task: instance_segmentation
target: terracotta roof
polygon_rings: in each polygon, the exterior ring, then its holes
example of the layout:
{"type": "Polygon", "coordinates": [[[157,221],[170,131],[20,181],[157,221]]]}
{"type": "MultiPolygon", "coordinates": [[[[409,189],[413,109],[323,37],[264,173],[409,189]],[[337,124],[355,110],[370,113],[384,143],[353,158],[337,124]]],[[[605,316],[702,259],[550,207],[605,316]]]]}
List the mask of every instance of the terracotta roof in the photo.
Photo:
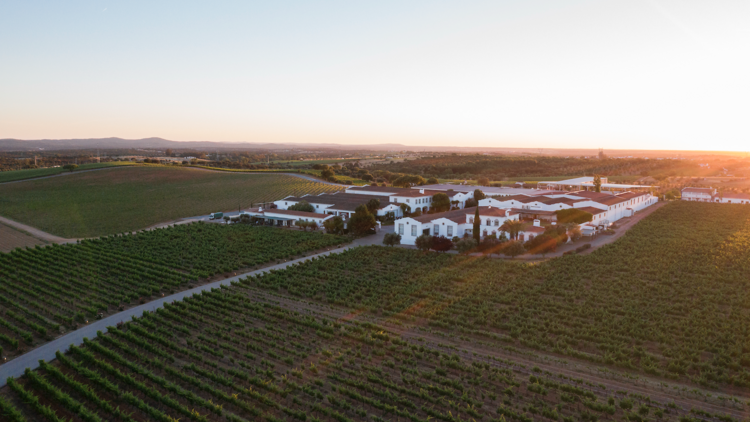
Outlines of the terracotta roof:
{"type": "Polygon", "coordinates": [[[490,216],[503,217],[507,217],[511,215],[509,210],[504,209],[496,207],[486,206],[479,206],[479,212],[480,216],[490,216]]]}
{"type": "Polygon", "coordinates": [[[605,213],[607,211],[597,208],[588,206],[588,207],[575,208],[589,213],[591,213],[592,215],[596,215],[601,213],[605,213]]]}
{"type": "MultiPolygon", "coordinates": [[[[742,193],[726,192],[724,193],[723,194],[723,198],[740,199],[744,199],[748,200],[750,199],[750,195],[742,193]]],[[[718,193],[716,197],[719,197],[718,193]]]]}
{"type": "Polygon", "coordinates": [[[466,215],[470,214],[474,215],[474,207],[469,209],[462,209],[449,211],[440,213],[430,214],[424,214],[418,217],[411,217],[414,219],[422,223],[427,223],[434,220],[441,218],[446,218],[457,223],[456,219],[460,218],[462,223],[466,221],[466,215]]]}

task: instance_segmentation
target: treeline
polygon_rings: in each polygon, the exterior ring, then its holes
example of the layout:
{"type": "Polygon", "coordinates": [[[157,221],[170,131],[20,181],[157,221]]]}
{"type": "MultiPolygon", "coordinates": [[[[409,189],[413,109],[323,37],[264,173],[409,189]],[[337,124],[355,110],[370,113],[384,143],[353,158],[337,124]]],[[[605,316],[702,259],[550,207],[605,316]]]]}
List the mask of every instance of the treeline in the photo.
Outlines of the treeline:
{"type": "Polygon", "coordinates": [[[567,176],[576,177],[597,174],[603,175],[662,176],[689,175],[699,168],[698,164],[692,161],[666,159],[658,160],[639,158],[616,159],[604,157],[598,158],[541,156],[537,157],[507,156],[464,155],[451,154],[449,155],[438,155],[400,162],[373,165],[371,170],[377,170],[418,175],[427,178],[433,177],[447,179],[477,179],[484,176],[491,181],[500,181],[507,178],[524,177],[567,176]]]}

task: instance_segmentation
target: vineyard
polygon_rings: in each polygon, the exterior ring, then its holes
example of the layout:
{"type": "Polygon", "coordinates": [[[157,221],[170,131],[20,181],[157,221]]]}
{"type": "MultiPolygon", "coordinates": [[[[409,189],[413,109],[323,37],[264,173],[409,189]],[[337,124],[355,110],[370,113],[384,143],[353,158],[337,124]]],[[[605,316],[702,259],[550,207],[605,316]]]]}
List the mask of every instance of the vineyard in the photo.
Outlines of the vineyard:
{"type": "Polygon", "coordinates": [[[195,282],[202,282],[215,276],[242,269],[246,270],[346,242],[344,238],[338,236],[241,225],[194,224],[84,241],[74,245],[54,245],[14,251],[8,254],[0,254],[0,355],[12,356],[53,338],[103,314],[112,313],[189,287],[195,282]]]}
{"type": "Polygon", "coordinates": [[[253,289],[253,279],[200,294],[141,317],[70,350],[68,354],[58,353],[56,360],[9,382],[0,395],[0,412],[10,421],[254,421],[431,421],[596,421],[600,420],[737,421],[726,413],[684,408],[678,404],[619,389],[495,357],[473,354],[427,341],[410,341],[374,324],[333,317],[313,309],[292,310],[253,289]]]}
{"type": "Polygon", "coordinates": [[[745,392],[750,385],[750,276],[750,208],[683,202],[667,205],[639,223],[616,242],[585,256],[567,256],[538,265],[382,247],[361,248],[254,278],[253,285],[289,295],[362,310],[395,321],[429,325],[432,329],[505,347],[532,349],[624,370],[698,384],[705,387],[734,388],[745,392]]]}
{"type": "Polygon", "coordinates": [[[73,238],[91,237],[132,231],[181,218],[205,215],[217,211],[228,211],[249,207],[253,204],[277,200],[290,195],[315,194],[340,190],[345,187],[324,184],[287,175],[261,174],[233,172],[216,172],[199,169],[161,166],[136,166],[111,170],[88,172],[67,176],[0,185],[0,215],[62,237],[73,238]]]}

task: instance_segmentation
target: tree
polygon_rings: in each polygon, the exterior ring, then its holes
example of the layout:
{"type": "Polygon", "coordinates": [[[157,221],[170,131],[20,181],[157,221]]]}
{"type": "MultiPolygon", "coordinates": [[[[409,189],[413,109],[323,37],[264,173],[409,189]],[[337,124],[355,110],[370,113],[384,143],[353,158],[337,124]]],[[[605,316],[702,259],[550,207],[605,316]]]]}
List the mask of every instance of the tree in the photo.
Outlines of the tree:
{"type": "Polygon", "coordinates": [[[368,210],[366,205],[362,204],[357,207],[354,214],[351,217],[349,221],[349,228],[350,232],[356,235],[362,235],[373,229],[376,225],[376,218],[368,210]]]}
{"type": "Polygon", "coordinates": [[[288,207],[289,210],[305,212],[310,212],[314,213],[315,212],[315,208],[310,204],[306,201],[303,200],[293,205],[288,207]]]}
{"type": "Polygon", "coordinates": [[[411,211],[411,207],[407,204],[405,203],[401,203],[400,206],[399,206],[402,212],[403,216],[408,216],[411,211]]]}
{"type": "Polygon", "coordinates": [[[333,170],[327,168],[321,171],[321,177],[325,180],[330,180],[334,179],[335,174],[333,170]]]}
{"type": "Polygon", "coordinates": [[[301,219],[300,219],[295,222],[295,225],[301,228],[305,231],[307,231],[308,223],[308,222],[301,219]]]}
{"type": "Polygon", "coordinates": [[[423,251],[427,251],[431,249],[432,247],[433,240],[433,236],[427,234],[423,234],[416,238],[415,244],[418,249],[423,251]]]}
{"type": "Polygon", "coordinates": [[[317,230],[319,227],[317,222],[315,221],[312,221],[308,222],[308,227],[313,231],[317,230]]]}
{"type": "Polygon", "coordinates": [[[432,206],[436,212],[441,212],[450,210],[451,206],[451,201],[447,194],[443,193],[438,193],[432,196],[432,206]]]}
{"type": "Polygon", "coordinates": [[[499,254],[500,252],[501,242],[494,236],[486,236],[482,241],[480,245],[480,250],[485,253],[490,255],[495,254],[499,254]]]}
{"type": "Polygon", "coordinates": [[[335,216],[326,220],[323,224],[325,229],[327,233],[332,234],[342,234],[344,229],[344,222],[341,216],[335,216]]]}
{"type": "Polygon", "coordinates": [[[405,187],[409,187],[417,185],[424,185],[426,182],[424,178],[420,176],[414,175],[406,175],[399,177],[391,183],[395,186],[405,187]]]}
{"type": "Polygon", "coordinates": [[[453,242],[449,239],[443,236],[433,237],[432,240],[431,249],[432,249],[438,252],[445,252],[451,250],[453,246],[453,242]]]}
{"type": "Polygon", "coordinates": [[[478,201],[473,198],[469,198],[465,201],[464,208],[470,208],[478,206],[478,201]]]}
{"type": "Polygon", "coordinates": [[[479,201],[486,198],[486,195],[480,189],[476,189],[474,190],[473,199],[478,202],[479,201]]]}
{"type": "Polygon", "coordinates": [[[554,237],[546,233],[543,233],[526,242],[525,246],[529,253],[534,254],[539,254],[546,255],[546,253],[553,252],[557,250],[558,240],[554,237]]]}
{"type": "Polygon", "coordinates": [[[228,215],[224,215],[223,218],[223,219],[227,225],[229,223],[230,217],[228,215]]]}
{"type": "Polygon", "coordinates": [[[172,157],[173,155],[173,150],[171,148],[167,148],[165,151],[165,155],[168,157],[172,157]]]}
{"type": "Polygon", "coordinates": [[[374,180],[374,178],[371,174],[367,173],[360,177],[361,179],[369,182],[370,181],[374,180]]]}
{"type": "Polygon", "coordinates": [[[380,202],[377,198],[372,198],[367,202],[366,206],[369,212],[375,214],[380,207],[380,202]]]}
{"type": "Polygon", "coordinates": [[[518,234],[523,228],[524,224],[518,220],[514,220],[509,219],[505,220],[500,228],[503,231],[509,233],[510,240],[514,240],[517,238],[518,234]]]}
{"type": "Polygon", "coordinates": [[[78,168],[78,165],[74,164],[67,164],[63,166],[63,169],[67,170],[71,172],[72,172],[78,168]]]}
{"type": "Polygon", "coordinates": [[[567,225],[557,225],[548,227],[545,231],[544,234],[549,236],[555,239],[558,245],[562,245],[568,241],[568,229],[567,225]]]}
{"type": "Polygon", "coordinates": [[[526,252],[526,249],[521,241],[513,241],[505,244],[502,250],[502,253],[507,256],[509,256],[513,258],[526,252]]]}
{"type": "Polygon", "coordinates": [[[572,241],[576,241],[578,240],[582,237],[582,233],[580,229],[581,228],[577,226],[572,228],[569,231],[569,236],[572,241]]]}
{"type": "Polygon", "coordinates": [[[593,217],[593,214],[576,208],[571,208],[567,209],[556,210],[555,213],[557,218],[557,222],[561,224],[570,223],[581,224],[592,221],[593,217]]]}
{"type": "Polygon", "coordinates": [[[465,238],[456,242],[456,248],[460,254],[464,254],[468,253],[477,248],[477,242],[472,238],[465,238]]]}
{"type": "Polygon", "coordinates": [[[473,224],[473,228],[472,232],[473,238],[479,245],[480,241],[480,224],[479,209],[478,205],[475,210],[475,212],[473,224]]]}
{"type": "Polygon", "coordinates": [[[431,184],[430,185],[434,184],[438,184],[439,182],[437,178],[431,177],[427,179],[427,184],[431,184]]]}
{"type": "MultiPolygon", "coordinates": [[[[601,178],[599,175],[595,175],[593,180],[594,190],[596,192],[601,192],[601,178]]],[[[601,151],[600,154],[602,154],[601,151]]]]}
{"type": "Polygon", "coordinates": [[[487,186],[491,183],[490,182],[489,178],[485,177],[481,177],[477,179],[477,184],[481,186],[487,186]]]}
{"type": "Polygon", "coordinates": [[[387,246],[389,246],[400,245],[401,241],[401,237],[402,236],[397,233],[386,233],[384,237],[383,244],[387,246]]]}

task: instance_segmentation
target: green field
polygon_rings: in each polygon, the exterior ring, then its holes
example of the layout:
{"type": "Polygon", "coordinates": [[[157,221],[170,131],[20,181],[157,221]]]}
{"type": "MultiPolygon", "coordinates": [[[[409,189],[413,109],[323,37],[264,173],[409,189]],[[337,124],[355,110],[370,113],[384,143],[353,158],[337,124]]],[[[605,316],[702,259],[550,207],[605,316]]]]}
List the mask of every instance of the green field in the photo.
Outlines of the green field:
{"type": "Polygon", "coordinates": [[[0,185],[0,215],[63,237],[76,238],[106,235],[142,229],[152,225],[185,217],[204,215],[218,211],[230,211],[248,207],[253,203],[277,200],[290,195],[316,194],[345,188],[310,181],[287,175],[272,175],[229,172],[216,172],[190,168],[159,166],[139,166],[135,167],[83,173],[67,176],[0,185]]]}
{"type": "Polygon", "coordinates": [[[566,256],[537,265],[380,247],[361,248],[254,279],[254,285],[321,302],[368,310],[375,314],[406,321],[425,320],[432,326],[461,335],[474,335],[505,345],[524,347],[672,379],[684,379],[708,387],[736,386],[746,389],[750,387],[750,350],[747,342],[750,323],[750,206],[677,202],[657,210],[615,242],[584,256],[566,256]]]}
{"type": "MultiPolygon", "coordinates": [[[[55,175],[67,172],[69,172],[61,167],[51,168],[33,169],[6,171],[0,172],[0,183],[55,175]]],[[[107,162],[103,163],[98,163],[84,164],[80,165],[76,171],[87,170],[117,166],[135,165],[135,163],[129,162],[107,162]]]]}

